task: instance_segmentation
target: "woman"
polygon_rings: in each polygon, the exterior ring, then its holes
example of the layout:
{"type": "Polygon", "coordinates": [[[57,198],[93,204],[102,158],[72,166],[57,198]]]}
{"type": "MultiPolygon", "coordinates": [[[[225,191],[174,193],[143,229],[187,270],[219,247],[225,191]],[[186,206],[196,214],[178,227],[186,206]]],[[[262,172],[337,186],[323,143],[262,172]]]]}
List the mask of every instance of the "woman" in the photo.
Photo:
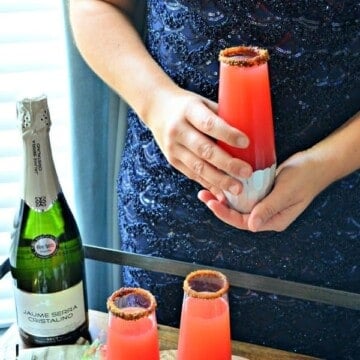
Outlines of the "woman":
{"type": "MultiPolygon", "coordinates": [[[[355,292],[360,292],[360,205],[360,181],[359,48],[358,9],[354,1],[340,2],[325,0],[289,2],[285,1],[241,1],[147,0],[146,36],[145,45],[132,23],[136,1],[126,0],[70,0],[70,15],[76,43],[86,61],[102,79],[127,101],[133,110],[129,112],[127,138],[118,182],[119,205],[119,225],[123,248],[129,251],[189,261],[355,292]],[[243,188],[234,176],[250,177],[252,172],[250,165],[239,159],[235,159],[215,145],[218,139],[239,147],[248,147],[249,140],[245,134],[229,126],[217,116],[218,54],[221,49],[240,44],[265,46],[269,51],[278,166],[274,189],[248,214],[241,214],[227,207],[223,194],[224,189],[238,195],[243,188]]],[[[231,292],[232,337],[236,339],[328,358],[353,359],[360,351],[360,315],[357,311],[240,289],[231,292]]],[[[181,279],[126,267],[124,277],[126,284],[145,287],[155,293],[159,303],[158,322],[178,325],[182,296],[181,279]]]]}

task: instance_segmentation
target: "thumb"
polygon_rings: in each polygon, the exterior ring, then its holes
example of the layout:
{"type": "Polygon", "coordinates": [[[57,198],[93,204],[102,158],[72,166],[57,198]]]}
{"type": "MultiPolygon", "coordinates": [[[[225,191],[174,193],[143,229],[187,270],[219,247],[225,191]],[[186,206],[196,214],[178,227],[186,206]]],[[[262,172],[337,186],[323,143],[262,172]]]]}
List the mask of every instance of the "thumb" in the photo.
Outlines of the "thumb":
{"type": "Polygon", "coordinates": [[[291,193],[287,193],[287,191],[280,191],[279,187],[276,187],[253,208],[248,220],[248,226],[249,230],[254,232],[261,231],[282,231],[286,229],[291,221],[296,217],[296,202],[291,193]]]}
{"type": "Polygon", "coordinates": [[[262,230],[265,230],[264,227],[279,211],[279,209],[272,204],[265,200],[260,202],[254,207],[249,217],[248,224],[249,230],[255,232],[262,230]]]}

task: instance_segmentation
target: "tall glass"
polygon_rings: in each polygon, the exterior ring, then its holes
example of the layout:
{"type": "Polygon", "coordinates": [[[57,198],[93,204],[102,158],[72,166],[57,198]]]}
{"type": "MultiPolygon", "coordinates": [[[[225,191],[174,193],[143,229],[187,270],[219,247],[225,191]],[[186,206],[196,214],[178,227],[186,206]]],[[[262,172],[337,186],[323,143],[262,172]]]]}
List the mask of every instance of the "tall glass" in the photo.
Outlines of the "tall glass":
{"type": "Polygon", "coordinates": [[[226,277],[220,272],[209,270],[198,270],[189,274],[184,281],[184,296],[183,300],[178,344],[177,357],[178,360],[231,360],[231,343],[228,294],[229,283],[226,277]]]}
{"type": "Polygon", "coordinates": [[[155,298],[149,291],[139,288],[121,288],[116,291],[108,298],[107,305],[109,312],[109,318],[106,349],[106,360],[122,360],[120,359],[133,360],[145,359],[148,360],[160,360],[160,354],[156,314],[156,302],[155,298]]]}
{"type": "Polygon", "coordinates": [[[219,114],[226,122],[247,134],[250,140],[249,146],[244,149],[233,147],[219,140],[219,145],[232,155],[249,163],[252,167],[254,172],[251,178],[245,179],[240,178],[245,189],[239,196],[235,196],[230,193],[225,193],[230,206],[243,213],[249,213],[257,202],[263,198],[271,189],[275,178],[276,158],[273,123],[270,84],[268,69],[269,54],[267,50],[255,47],[238,46],[222,50],[219,55],[220,67],[219,90],[219,114]]]}

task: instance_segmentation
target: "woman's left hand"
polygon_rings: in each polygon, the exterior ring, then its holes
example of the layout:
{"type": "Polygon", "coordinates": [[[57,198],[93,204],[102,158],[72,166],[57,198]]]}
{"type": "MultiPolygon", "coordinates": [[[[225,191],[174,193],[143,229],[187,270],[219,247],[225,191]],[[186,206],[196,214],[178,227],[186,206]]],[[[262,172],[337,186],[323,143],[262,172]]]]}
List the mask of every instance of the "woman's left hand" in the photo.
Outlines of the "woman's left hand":
{"type": "Polygon", "coordinates": [[[222,221],[240,229],[254,231],[283,231],[302,213],[315,197],[323,188],[321,177],[321,166],[314,164],[313,158],[309,156],[308,152],[304,151],[296,154],[288,159],[278,167],[273,189],[268,195],[257,204],[249,214],[242,214],[235,210],[228,207],[224,196],[214,195],[207,190],[201,190],[198,195],[198,198],[207,205],[210,210],[222,221]]]}
{"type": "Polygon", "coordinates": [[[198,195],[199,199],[206,204],[213,213],[221,220],[237,228],[255,232],[260,231],[283,231],[301,214],[318,194],[330,184],[360,169],[360,150],[359,146],[360,130],[360,112],[358,112],[331,134],[307,150],[295,154],[280,165],[277,170],[274,186],[271,192],[254,207],[250,214],[242,214],[228,207],[224,195],[217,189],[212,193],[207,190],[201,190],[198,195]]]}

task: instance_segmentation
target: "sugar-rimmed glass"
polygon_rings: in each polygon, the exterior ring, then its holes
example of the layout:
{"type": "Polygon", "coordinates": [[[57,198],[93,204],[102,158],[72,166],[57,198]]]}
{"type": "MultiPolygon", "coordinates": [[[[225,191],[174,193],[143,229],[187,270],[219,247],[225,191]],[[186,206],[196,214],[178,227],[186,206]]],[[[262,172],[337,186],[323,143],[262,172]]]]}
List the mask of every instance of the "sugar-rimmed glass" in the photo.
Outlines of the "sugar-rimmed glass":
{"type": "Polygon", "coordinates": [[[108,329],[106,347],[106,360],[119,360],[123,359],[130,360],[137,360],[141,359],[152,360],[160,360],[159,341],[156,316],[156,302],[155,298],[149,291],[139,288],[120,288],[111,295],[107,301],[107,307],[109,311],[108,329]]]}
{"type": "Polygon", "coordinates": [[[228,295],[229,283],[225,275],[220,272],[211,270],[198,270],[188,274],[184,282],[184,295],[182,307],[177,354],[177,360],[231,360],[231,344],[230,321],[228,295]]]}
{"type": "Polygon", "coordinates": [[[248,148],[236,148],[219,140],[219,145],[232,155],[245,161],[251,165],[254,171],[252,177],[244,179],[239,178],[243,184],[243,190],[241,194],[236,196],[229,192],[225,193],[230,206],[243,213],[249,213],[257,202],[261,200],[271,189],[275,178],[276,158],[272,109],[270,83],[268,68],[269,54],[266,49],[250,46],[239,46],[223,49],[219,55],[220,66],[219,89],[219,114],[226,122],[244,132],[251,139],[248,148]]]}

